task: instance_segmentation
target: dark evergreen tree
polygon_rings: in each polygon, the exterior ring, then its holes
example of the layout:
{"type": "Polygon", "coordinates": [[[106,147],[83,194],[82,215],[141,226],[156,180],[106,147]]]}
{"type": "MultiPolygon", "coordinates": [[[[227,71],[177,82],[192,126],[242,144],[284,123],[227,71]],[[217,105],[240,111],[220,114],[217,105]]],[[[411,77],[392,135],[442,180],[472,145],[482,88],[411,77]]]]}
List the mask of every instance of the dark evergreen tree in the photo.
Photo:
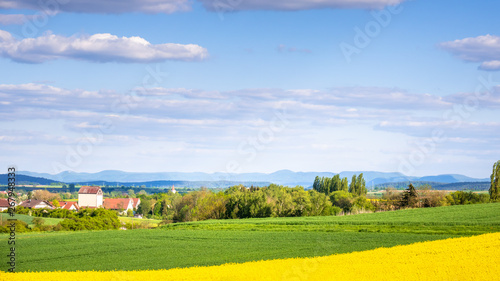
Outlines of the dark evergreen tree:
{"type": "Polygon", "coordinates": [[[407,207],[417,207],[418,203],[418,195],[417,191],[414,186],[410,183],[408,189],[404,190],[403,194],[402,195],[400,203],[400,207],[404,208],[407,207]]]}

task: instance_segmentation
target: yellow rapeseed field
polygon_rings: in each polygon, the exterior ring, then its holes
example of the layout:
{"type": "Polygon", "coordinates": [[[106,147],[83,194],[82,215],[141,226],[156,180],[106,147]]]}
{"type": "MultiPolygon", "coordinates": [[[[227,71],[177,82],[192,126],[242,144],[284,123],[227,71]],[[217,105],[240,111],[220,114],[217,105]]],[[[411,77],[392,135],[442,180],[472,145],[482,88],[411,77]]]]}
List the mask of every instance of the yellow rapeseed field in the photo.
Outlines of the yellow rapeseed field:
{"type": "Polygon", "coordinates": [[[383,248],[367,251],[313,258],[304,258],[251,262],[239,264],[227,264],[219,266],[199,267],[180,269],[144,271],[87,272],[51,272],[29,273],[0,273],[0,280],[23,281],[41,280],[45,281],[78,280],[195,280],[291,280],[297,281],[302,280],[418,280],[500,280],[500,233],[494,233],[477,236],[419,243],[391,248],[383,248]]]}

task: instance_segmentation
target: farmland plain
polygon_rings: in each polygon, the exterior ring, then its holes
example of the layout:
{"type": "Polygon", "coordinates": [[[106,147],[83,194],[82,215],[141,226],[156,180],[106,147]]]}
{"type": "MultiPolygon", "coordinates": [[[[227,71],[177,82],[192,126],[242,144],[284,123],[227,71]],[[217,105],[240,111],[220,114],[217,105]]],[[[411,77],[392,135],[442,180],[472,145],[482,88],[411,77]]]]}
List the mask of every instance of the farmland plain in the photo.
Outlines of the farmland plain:
{"type": "MultiPolygon", "coordinates": [[[[51,232],[18,234],[16,248],[18,264],[17,271],[92,270],[127,270],[164,269],[202,265],[217,265],[226,263],[265,260],[283,258],[323,256],[399,245],[493,232],[500,232],[500,203],[490,204],[470,205],[408,210],[347,216],[326,217],[274,218],[239,220],[219,220],[188,223],[171,224],[155,229],[120,230],[107,231],[51,232]]],[[[7,243],[2,247],[3,253],[7,251],[7,243]]],[[[6,270],[6,266],[2,264],[0,270],[6,270]]]]}

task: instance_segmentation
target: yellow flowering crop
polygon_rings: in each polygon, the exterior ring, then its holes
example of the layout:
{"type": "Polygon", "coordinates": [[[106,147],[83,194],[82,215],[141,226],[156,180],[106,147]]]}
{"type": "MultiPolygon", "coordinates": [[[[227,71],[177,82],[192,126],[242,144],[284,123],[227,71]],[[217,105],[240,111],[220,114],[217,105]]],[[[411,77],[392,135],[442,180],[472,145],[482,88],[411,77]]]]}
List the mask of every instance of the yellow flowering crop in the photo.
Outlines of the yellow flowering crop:
{"type": "Polygon", "coordinates": [[[143,271],[81,272],[56,272],[0,273],[0,280],[38,280],[42,281],[79,280],[226,280],[292,280],[296,281],[303,280],[388,280],[392,279],[403,280],[500,280],[500,232],[466,238],[459,238],[428,242],[416,243],[411,245],[383,248],[367,251],[313,258],[302,258],[252,262],[205,267],[196,267],[180,269],[143,271]]]}

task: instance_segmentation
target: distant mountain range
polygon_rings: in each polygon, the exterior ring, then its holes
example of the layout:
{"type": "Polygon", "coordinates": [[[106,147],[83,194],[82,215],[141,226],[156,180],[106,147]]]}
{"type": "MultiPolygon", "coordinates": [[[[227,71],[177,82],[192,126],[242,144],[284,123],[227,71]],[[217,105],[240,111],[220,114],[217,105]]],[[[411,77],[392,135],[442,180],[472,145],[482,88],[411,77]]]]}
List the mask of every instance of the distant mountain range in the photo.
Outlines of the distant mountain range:
{"type": "Polygon", "coordinates": [[[399,182],[383,183],[374,186],[380,189],[384,189],[388,187],[392,187],[398,189],[406,189],[411,182],[415,187],[419,187],[425,185],[430,185],[433,189],[438,190],[488,190],[490,187],[490,181],[472,182],[465,182],[445,183],[422,181],[409,181],[407,182],[399,182]]]}
{"type": "MultiPolygon", "coordinates": [[[[311,186],[316,176],[325,177],[333,177],[336,173],[326,172],[295,172],[288,170],[282,170],[267,174],[265,173],[247,173],[235,174],[194,172],[190,173],[174,172],[150,173],[144,173],[128,172],[112,170],[107,170],[96,173],[79,173],[67,171],[54,175],[45,173],[40,173],[25,171],[18,172],[18,174],[61,182],[68,183],[93,183],[106,182],[110,184],[123,184],[146,185],[145,183],[168,184],[173,181],[184,182],[194,182],[205,183],[205,187],[210,182],[217,182],[225,184],[213,184],[216,186],[224,186],[227,184],[237,183],[259,185],[264,185],[272,183],[290,186],[300,185],[307,188],[311,186]]],[[[487,182],[491,180],[487,178],[485,179],[471,178],[463,175],[453,174],[448,174],[432,176],[416,177],[407,176],[403,174],[395,172],[357,171],[346,171],[340,173],[340,177],[346,177],[350,180],[353,175],[363,173],[364,178],[368,187],[372,187],[378,185],[386,183],[411,182],[416,181],[446,184],[466,182],[487,182]]]]}
{"type": "MultiPolygon", "coordinates": [[[[57,183],[57,181],[56,181],[41,177],[36,177],[19,174],[16,174],[16,184],[20,185],[21,184],[29,184],[36,183],[40,185],[49,185],[52,183],[57,183]]],[[[7,185],[8,181],[8,174],[0,174],[0,185],[7,185]]]]}

